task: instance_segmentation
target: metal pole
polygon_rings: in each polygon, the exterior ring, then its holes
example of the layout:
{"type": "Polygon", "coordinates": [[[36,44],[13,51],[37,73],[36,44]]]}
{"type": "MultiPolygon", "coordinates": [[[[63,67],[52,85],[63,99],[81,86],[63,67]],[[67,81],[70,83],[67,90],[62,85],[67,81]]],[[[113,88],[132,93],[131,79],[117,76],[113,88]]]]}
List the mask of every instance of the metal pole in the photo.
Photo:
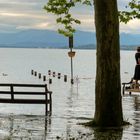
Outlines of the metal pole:
{"type": "MultiPolygon", "coordinates": [[[[73,75],[73,61],[72,57],[70,57],[71,61],[71,84],[74,84],[73,75]]],[[[73,36],[70,36],[69,39],[69,44],[70,52],[72,52],[73,44],[73,36]]]]}
{"type": "MultiPolygon", "coordinates": [[[[73,60],[71,56],[71,84],[74,84],[73,75],[73,60]]],[[[72,53],[72,49],[71,47],[71,51],[72,53]]]]}

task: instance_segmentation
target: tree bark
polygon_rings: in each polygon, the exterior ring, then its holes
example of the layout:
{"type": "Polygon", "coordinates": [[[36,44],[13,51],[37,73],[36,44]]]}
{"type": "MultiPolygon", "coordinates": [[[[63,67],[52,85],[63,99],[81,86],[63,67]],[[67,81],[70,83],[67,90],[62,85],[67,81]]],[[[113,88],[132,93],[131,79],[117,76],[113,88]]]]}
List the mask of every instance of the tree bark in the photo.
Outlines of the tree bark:
{"type": "Polygon", "coordinates": [[[118,11],[117,6],[117,0],[94,0],[95,10],[95,23],[96,27],[97,49],[97,60],[96,77],[95,98],[95,112],[94,121],[97,125],[102,127],[115,126],[121,126],[123,122],[122,103],[121,98],[121,94],[120,73],[120,60],[119,29],[118,11]]]}

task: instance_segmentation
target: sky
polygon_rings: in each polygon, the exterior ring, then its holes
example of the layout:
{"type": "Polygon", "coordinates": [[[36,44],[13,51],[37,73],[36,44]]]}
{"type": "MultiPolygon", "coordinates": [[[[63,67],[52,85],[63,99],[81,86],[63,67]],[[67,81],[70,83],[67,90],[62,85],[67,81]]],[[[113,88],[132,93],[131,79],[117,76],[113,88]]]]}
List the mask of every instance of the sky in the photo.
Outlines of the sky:
{"type": "MultiPolygon", "coordinates": [[[[9,33],[13,32],[17,32],[22,30],[33,29],[40,29],[44,30],[46,29],[53,30],[57,30],[59,26],[57,25],[55,21],[56,17],[55,16],[51,14],[46,12],[43,8],[43,7],[47,2],[49,0],[0,0],[0,33],[3,32],[9,33]]],[[[79,6],[73,9],[73,13],[74,17],[79,18],[81,21],[81,25],[75,26],[76,29],[81,30],[93,32],[95,32],[94,17],[94,11],[93,7],[85,6],[79,6]]],[[[121,23],[120,26],[120,32],[132,33],[135,34],[140,33],[140,20],[133,20],[126,24],[121,23]]],[[[129,1],[130,0],[118,0],[118,9],[120,10],[125,9],[125,7],[129,1]]]]}

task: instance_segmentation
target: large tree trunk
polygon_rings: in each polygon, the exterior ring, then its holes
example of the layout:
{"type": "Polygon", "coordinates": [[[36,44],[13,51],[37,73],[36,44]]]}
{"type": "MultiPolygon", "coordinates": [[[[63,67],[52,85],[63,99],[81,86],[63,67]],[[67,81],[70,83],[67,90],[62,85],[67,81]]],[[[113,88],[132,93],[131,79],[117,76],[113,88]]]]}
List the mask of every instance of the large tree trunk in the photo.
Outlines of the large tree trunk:
{"type": "Polygon", "coordinates": [[[120,75],[120,58],[119,37],[119,26],[118,15],[117,4],[117,0],[94,0],[95,8],[95,22],[96,26],[97,48],[97,59],[96,80],[96,87],[95,91],[96,97],[95,104],[95,113],[94,120],[97,126],[98,125],[103,127],[110,126],[121,126],[123,121],[122,106],[121,96],[120,75]]]}

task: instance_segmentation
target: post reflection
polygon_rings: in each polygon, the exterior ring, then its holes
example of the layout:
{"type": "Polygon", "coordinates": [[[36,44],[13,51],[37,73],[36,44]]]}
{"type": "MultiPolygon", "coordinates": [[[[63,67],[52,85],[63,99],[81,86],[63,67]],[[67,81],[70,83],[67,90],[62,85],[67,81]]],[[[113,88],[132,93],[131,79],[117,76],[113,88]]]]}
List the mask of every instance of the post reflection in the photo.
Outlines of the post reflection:
{"type": "Polygon", "coordinates": [[[66,131],[66,138],[68,139],[72,139],[72,131],[73,123],[73,119],[75,116],[74,117],[76,104],[78,97],[78,89],[77,88],[79,87],[75,87],[72,85],[69,92],[69,96],[67,98],[67,114],[66,112],[67,116],[66,131]]]}
{"type": "Polygon", "coordinates": [[[46,140],[47,138],[48,133],[50,133],[51,129],[50,130],[51,124],[51,118],[49,115],[48,117],[42,116],[23,116],[19,115],[19,116],[10,115],[8,116],[0,116],[0,121],[1,127],[0,131],[1,131],[0,139],[12,139],[16,140],[23,139],[31,139],[46,140]]]}

